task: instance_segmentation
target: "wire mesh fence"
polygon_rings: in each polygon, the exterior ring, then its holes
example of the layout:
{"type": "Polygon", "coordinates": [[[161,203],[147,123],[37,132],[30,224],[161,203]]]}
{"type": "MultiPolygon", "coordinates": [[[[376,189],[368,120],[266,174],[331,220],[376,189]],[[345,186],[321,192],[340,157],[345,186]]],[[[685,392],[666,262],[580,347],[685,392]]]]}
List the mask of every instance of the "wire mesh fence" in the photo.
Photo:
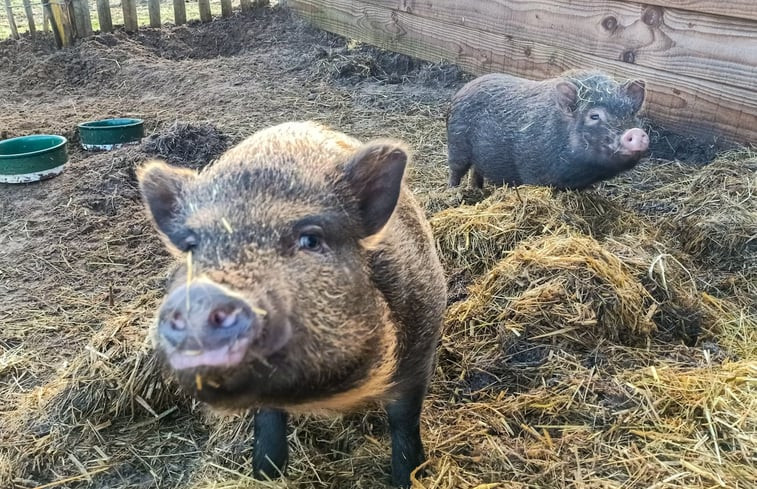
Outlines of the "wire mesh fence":
{"type": "MultiPolygon", "coordinates": [[[[0,0],[0,40],[23,35],[33,32],[48,31],[49,27],[44,10],[42,0],[0,0]]],[[[92,29],[96,31],[100,30],[100,17],[98,13],[98,3],[103,3],[110,14],[113,27],[124,25],[124,8],[121,0],[89,0],[82,3],[88,6],[92,29]]],[[[150,26],[149,0],[134,0],[136,6],[137,26],[150,26]]],[[[176,23],[174,4],[174,0],[160,0],[159,7],[161,23],[176,23]]],[[[196,0],[184,0],[187,21],[201,19],[200,10],[200,2],[196,0]]],[[[222,14],[222,0],[208,0],[211,16],[216,17],[222,14]]],[[[48,0],[51,4],[56,3],[62,6],[71,4],[71,0],[48,0]]],[[[233,0],[233,8],[239,8],[240,0],[233,0]]]]}

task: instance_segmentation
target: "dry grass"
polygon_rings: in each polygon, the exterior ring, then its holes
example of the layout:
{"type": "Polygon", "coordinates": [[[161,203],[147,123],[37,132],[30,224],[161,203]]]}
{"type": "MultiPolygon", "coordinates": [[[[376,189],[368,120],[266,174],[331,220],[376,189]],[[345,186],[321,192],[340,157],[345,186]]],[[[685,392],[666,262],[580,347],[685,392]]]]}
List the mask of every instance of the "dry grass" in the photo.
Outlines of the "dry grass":
{"type": "MultiPolygon", "coordinates": [[[[365,70],[366,52],[334,51],[313,68],[281,74],[282,62],[339,44],[274,12],[257,23],[188,28],[203,32],[194,46],[173,45],[177,59],[159,61],[149,47],[121,37],[116,47],[98,46],[95,59],[110,53],[119,65],[96,105],[59,100],[79,85],[71,84],[39,101],[50,116],[43,129],[55,132],[75,119],[105,114],[145,115],[158,144],[93,155],[74,150],[67,172],[42,186],[16,187],[0,193],[0,323],[0,488],[133,488],[385,488],[389,458],[389,437],[383,412],[371,411],[337,419],[296,417],[290,431],[291,460],[287,480],[265,483],[250,480],[252,429],[250,416],[217,417],[181,393],[162,374],[145,339],[151,316],[160,300],[169,262],[140,207],[133,172],[136,163],[156,153],[197,165],[216,156],[224,133],[233,142],[261,126],[284,119],[316,118],[366,139],[385,136],[406,138],[417,153],[409,181],[430,216],[453,292],[422,428],[429,459],[415,489],[490,488],[752,488],[757,477],[757,332],[754,199],[755,158],[751,152],[731,154],[707,167],[695,168],[671,162],[655,162],[589,192],[555,192],[543,188],[445,191],[443,115],[446,93],[429,89],[417,72],[390,86],[369,79],[393,74],[392,56],[365,70]],[[266,38],[252,43],[261,52],[233,50],[231,58],[183,59],[206,45],[221,50],[213,31],[251,33],[266,29],[266,38]],[[190,120],[214,120],[214,126],[170,125],[183,113],[190,120]],[[144,98],[137,78],[166,89],[144,98]],[[346,71],[369,81],[322,80],[346,71]],[[195,87],[204,80],[219,91],[195,87]],[[182,81],[188,71],[201,81],[182,81]]],[[[5,79],[10,113],[27,103],[28,92],[8,92],[15,82],[5,79]]],[[[25,129],[20,118],[12,130],[25,129]]]]}
{"type": "Polygon", "coordinates": [[[724,154],[711,164],[675,183],[675,188],[665,187],[650,193],[649,198],[661,202],[668,202],[677,210],[676,217],[668,223],[670,230],[677,235],[681,248],[688,253],[699,258],[709,265],[736,270],[751,266],[753,272],[757,266],[755,259],[757,255],[757,153],[747,150],[724,154]]]}
{"type": "Polygon", "coordinates": [[[607,251],[594,239],[571,234],[557,234],[523,242],[472,285],[468,299],[453,306],[447,315],[448,321],[466,324],[472,329],[494,326],[508,332],[517,337],[524,335],[534,339],[562,336],[590,348],[596,343],[582,333],[587,332],[616,341],[622,336],[629,339],[635,335],[643,337],[655,330],[652,318],[656,311],[653,298],[624,263],[618,257],[607,251]]]}
{"type": "MultiPolygon", "coordinates": [[[[478,273],[488,268],[512,250],[515,244],[529,237],[572,231],[598,237],[630,231],[636,232],[644,227],[638,217],[603,197],[592,193],[557,191],[542,187],[526,187],[512,188],[504,187],[494,191],[489,197],[475,204],[446,208],[435,214],[430,221],[447,269],[464,268],[473,273],[478,273]]],[[[455,199],[457,190],[448,190],[446,202],[458,204],[462,201],[470,200],[475,194],[471,191],[455,199]]],[[[426,203],[438,208],[442,199],[438,198],[426,203]]]]}

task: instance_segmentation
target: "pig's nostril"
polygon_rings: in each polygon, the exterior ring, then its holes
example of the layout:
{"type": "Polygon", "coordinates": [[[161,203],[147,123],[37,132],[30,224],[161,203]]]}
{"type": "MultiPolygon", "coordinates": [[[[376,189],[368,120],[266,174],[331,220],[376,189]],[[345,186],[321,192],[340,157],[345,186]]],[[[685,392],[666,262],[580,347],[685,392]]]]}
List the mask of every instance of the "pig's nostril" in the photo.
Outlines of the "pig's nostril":
{"type": "Polygon", "coordinates": [[[180,312],[176,311],[172,314],[170,321],[170,325],[172,329],[177,330],[184,330],[186,327],[186,323],[183,318],[180,312]]]}
{"type": "Polygon", "coordinates": [[[211,326],[217,328],[228,328],[234,326],[237,322],[241,310],[237,308],[230,310],[227,308],[216,308],[209,315],[208,321],[211,326]]]}

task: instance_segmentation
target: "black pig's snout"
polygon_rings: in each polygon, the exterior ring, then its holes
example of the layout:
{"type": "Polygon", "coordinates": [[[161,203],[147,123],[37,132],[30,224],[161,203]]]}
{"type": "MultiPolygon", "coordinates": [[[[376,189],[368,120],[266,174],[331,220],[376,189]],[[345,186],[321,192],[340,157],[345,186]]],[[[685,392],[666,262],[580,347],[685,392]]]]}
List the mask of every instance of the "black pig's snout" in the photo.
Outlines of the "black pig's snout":
{"type": "Polygon", "coordinates": [[[158,332],[172,366],[176,369],[180,369],[204,366],[231,366],[240,362],[243,358],[248,346],[260,334],[263,319],[260,314],[264,311],[257,312],[243,299],[229,295],[224,289],[212,283],[200,281],[178,287],[169,295],[161,309],[158,327],[158,332]]]}

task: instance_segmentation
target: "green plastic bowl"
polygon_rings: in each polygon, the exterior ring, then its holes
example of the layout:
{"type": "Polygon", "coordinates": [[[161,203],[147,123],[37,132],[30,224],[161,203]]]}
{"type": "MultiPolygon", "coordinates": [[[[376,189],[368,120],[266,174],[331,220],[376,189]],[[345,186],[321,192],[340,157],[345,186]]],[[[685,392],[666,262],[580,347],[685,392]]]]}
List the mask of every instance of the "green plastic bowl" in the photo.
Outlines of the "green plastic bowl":
{"type": "Polygon", "coordinates": [[[57,135],[29,135],[0,141],[0,182],[7,183],[27,183],[51,178],[61,173],[68,158],[66,148],[67,138],[57,135]]]}
{"type": "Polygon", "coordinates": [[[143,120],[132,118],[115,118],[86,122],[78,124],[81,143],[82,147],[86,150],[111,150],[129,144],[138,144],[144,135],[143,120]]]}

